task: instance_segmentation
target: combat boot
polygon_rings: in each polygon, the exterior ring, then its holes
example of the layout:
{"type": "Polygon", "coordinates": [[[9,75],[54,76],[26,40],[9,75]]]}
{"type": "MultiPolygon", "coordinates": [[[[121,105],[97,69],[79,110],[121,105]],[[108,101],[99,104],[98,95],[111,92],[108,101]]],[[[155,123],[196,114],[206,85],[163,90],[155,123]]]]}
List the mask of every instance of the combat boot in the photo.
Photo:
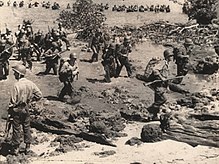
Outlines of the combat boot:
{"type": "Polygon", "coordinates": [[[30,153],[31,152],[30,148],[30,144],[28,143],[27,142],[25,149],[25,153],[26,155],[30,153]]]}

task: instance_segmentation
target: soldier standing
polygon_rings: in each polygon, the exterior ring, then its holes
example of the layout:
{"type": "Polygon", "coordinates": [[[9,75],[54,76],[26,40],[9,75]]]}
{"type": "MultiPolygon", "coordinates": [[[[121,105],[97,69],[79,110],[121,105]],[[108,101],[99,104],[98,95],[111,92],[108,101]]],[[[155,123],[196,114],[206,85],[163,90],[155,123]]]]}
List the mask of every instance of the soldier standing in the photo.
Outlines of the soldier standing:
{"type": "Polygon", "coordinates": [[[40,100],[42,98],[42,94],[38,87],[31,81],[27,79],[24,77],[26,73],[26,67],[22,65],[16,65],[16,66],[11,69],[13,69],[15,78],[17,81],[14,85],[11,94],[8,113],[13,119],[12,124],[13,130],[12,139],[12,143],[13,149],[11,153],[15,155],[19,152],[20,140],[21,134],[20,129],[20,125],[22,125],[24,134],[24,143],[26,144],[25,151],[26,155],[30,150],[31,139],[30,124],[29,103],[31,102],[40,100]]]}
{"type": "Polygon", "coordinates": [[[102,64],[104,68],[105,72],[105,81],[109,83],[110,81],[111,83],[111,79],[110,78],[115,76],[116,75],[115,62],[115,51],[116,45],[112,43],[111,43],[108,48],[107,48],[105,53],[104,53],[102,57],[103,59],[102,64]]]}
{"type": "Polygon", "coordinates": [[[129,78],[130,76],[131,78],[132,74],[131,65],[128,58],[130,52],[132,52],[132,48],[131,50],[132,46],[130,44],[130,39],[125,37],[124,40],[123,44],[119,46],[119,48],[117,52],[116,53],[118,54],[116,54],[120,63],[118,66],[117,64],[116,77],[119,77],[121,71],[123,66],[127,67],[126,68],[126,70],[129,78]]]}
{"type": "Polygon", "coordinates": [[[45,59],[46,67],[45,74],[50,74],[48,73],[52,70],[50,69],[53,69],[55,75],[59,74],[58,73],[58,64],[60,57],[59,53],[56,53],[50,49],[45,53],[45,59]]]}
{"type": "Polygon", "coordinates": [[[64,42],[65,42],[66,46],[66,49],[69,50],[70,50],[70,43],[68,39],[67,40],[67,35],[65,31],[64,30],[63,25],[62,27],[62,23],[59,23],[58,26],[58,31],[60,35],[60,39],[64,42]]]}
{"type": "Polygon", "coordinates": [[[0,41],[0,80],[7,79],[7,77],[9,74],[9,63],[8,59],[10,58],[11,54],[10,49],[6,49],[6,40],[2,39],[0,41]]]}
{"type": "Polygon", "coordinates": [[[60,63],[59,74],[59,78],[62,83],[63,81],[64,86],[61,91],[58,98],[60,99],[58,100],[63,100],[65,95],[67,94],[68,95],[71,97],[73,92],[73,88],[72,83],[78,76],[79,72],[79,69],[77,60],[77,56],[74,52],[73,55],[71,52],[69,59],[69,60],[64,61],[64,59],[62,59],[60,63]]]}
{"type": "Polygon", "coordinates": [[[91,62],[98,62],[98,56],[100,51],[102,40],[102,33],[99,31],[97,31],[94,35],[91,41],[91,48],[93,52],[93,54],[91,58],[91,62]]]}
{"type": "Polygon", "coordinates": [[[20,40],[21,46],[20,45],[21,60],[23,61],[23,65],[30,69],[31,71],[32,69],[32,63],[31,48],[31,43],[27,40],[29,39],[23,38],[20,40]],[[29,64],[28,65],[28,66],[25,65],[29,64]]]}

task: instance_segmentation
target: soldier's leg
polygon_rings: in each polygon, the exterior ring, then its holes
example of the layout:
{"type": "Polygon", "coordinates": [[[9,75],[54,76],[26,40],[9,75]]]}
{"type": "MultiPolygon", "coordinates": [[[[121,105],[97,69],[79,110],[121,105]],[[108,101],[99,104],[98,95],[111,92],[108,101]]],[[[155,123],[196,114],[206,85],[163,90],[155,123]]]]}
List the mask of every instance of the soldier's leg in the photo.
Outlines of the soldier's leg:
{"type": "Polygon", "coordinates": [[[125,60],[125,65],[127,73],[129,77],[132,76],[131,64],[130,63],[128,57],[126,57],[125,60]]]}
{"type": "Polygon", "coordinates": [[[8,73],[9,75],[9,64],[6,60],[6,62],[4,62],[3,67],[3,79],[7,79],[8,73]]]}
{"type": "Polygon", "coordinates": [[[107,64],[104,66],[105,74],[106,72],[105,77],[106,82],[111,82],[110,75],[110,69],[108,64],[107,64]]]}
{"type": "Polygon", "coordinates": [[[26,62],[27,64],[26,60],[27,56],[26,58],[26,51],[23,49],[21,49],[21,59],[23,63],[23,64],[26,68],[26,62]]]}
{"type": "Polygon", "coordinates": [[[51,70],[52,69],[52,65],[50,63],[46,63],[46,67],[45,74],[49,74],[49,73],[51,70]]]}
{"type": "Polygon", "coordinates": [[[12,126],[13,131],[12,134],[12,143],[13,147],[18,148],[20,144],[21,132],[20,122],[20,118],[17,112],[13,117],[12,126]]]}
{"type": "Polygon", "coordinates": [[[124,64],[124,59],[120,57],[119,60],[120,64],[117,65],[116,72],[116,76],[114,77],[119,77],[120,74],[123,66],[124,64]]]}
{"type": "Polygon", "coordinates": [[[24,143],[26,144],[30,144],[31,143],[31,139],[30,124],[30,115],[28,111],[27,113],[23,113],[22,116],[22,124],[24,135],[24,143]]]}
{"type": "Polygon", "coordinates": [[[56,75],[58,74],[58,64],[56,63],[54,63],[52,69],[53,67],[54,75],[56,75]]]}
{"type": "Polygon", "coordinates": [[[61,91],[59,95],[59,99],[61,99],[62,100],[68,91],[68,86],[67,82],[64,82],[64,86],[61,91]]]}
{"type": "Polygon", "coordinates": [[[155,90],[154,98],[154,102],[148,109],[149,113],[153,114],[152,119],[153,120],[157,120],[158,118],[157,114],[160,112],[160,106],[164,104],[167,100],[164,94],[164,92],[159,91],[155,90]]]}
{"type": "Polygon", "coordinates": [[[3,64],[4,63],[0,62],[0,80],[4,79],[3,78],[3,74],[4,76],[3,71],[3,64]]]}
{"type": "Polygon", "coordinates": [[[67,94],[71,97],[74,89],[71,82],[68,82],[67,85],[67,94]]]}

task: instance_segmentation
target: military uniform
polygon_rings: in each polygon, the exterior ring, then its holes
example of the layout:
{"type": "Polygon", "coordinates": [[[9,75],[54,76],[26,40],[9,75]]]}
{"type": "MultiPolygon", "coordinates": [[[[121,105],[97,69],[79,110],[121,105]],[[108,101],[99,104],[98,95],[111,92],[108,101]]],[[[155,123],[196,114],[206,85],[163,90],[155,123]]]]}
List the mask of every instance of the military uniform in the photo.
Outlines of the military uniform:
{"type": "Polygon", "coordinates": [[[31,48],[31,44],[25,37],[20,40],[21,44],[20,46],[21,60],[23,61],[23,65],[24,65],[30,69],[31,71],[32,67],[32,63],[31,48]]]}
{"type": "Polygon", "coordinates": [[[58,73],[58,61],[59,63],[60,55],[57,53],[56,53],[50,49],[45,53],[45,59],[46,67],[45,74],[50,74],[48,73],[52,70],[50,69],[53,69],[55,75],[59,74],[58,73]]]}
{"type": "Polygon", "coordinates": [[[91,62],[96,62],[98,61],[98,57],[101,47],[102,39],[101,41],[102,37],[101,39],[102,35],[102,33],[98,32],[96,32],[92,39],[91,44],[91,48],[93,52],[93,54],[91,58],[91,62]]]}
{"type": "Polygon", "coordinates": [[[77,59],[76,61],[77,57],[76,54],[70,54],[70,59],[66,60],[67,59],[61,59],[59,71],[59,77],[60,81],[64,84],[64,86],[61,91],[59,95],[59,99],[62,100],[66,94],[70,96],[72,96],[73,90],[72,82],[76,79],[79,73],[79,69],[77,59]]]}
{"type": "Polygon", "coordinates": [[[7,48],[6,44],[6,40],[0,40],[0,80],[5,79],[7,79],[7,77],[9,74],[9,61],[8,61],[11,55],[11,53],[9,49],[5,49],[7,48]]]}
{"type": "Polygon", "coordinates": [[[111,79],[110,78],[115,76],[116,75],[115,62],[115,50],[116,46],[115,48],[116,45],[114,44],[110,44],[108,48],[107,48],[105,53],[103,54],[102,59],[103,57],[102,65],[104,66],[105,74],[105,81],[107,82],[111,82],[111,79]]]}
{"type": "Polygon", "coordinates": [[[12,138],[12,144],[14,148],[14,152],[12,153],[17,153],[20,143],[21,134],[20,129],[21,124],[24,132],[24,143],[26,143],[26,150],[30,148],[31,139],[30,124],[29,103],[32,101],[36,101],[42,98],[42,94],[38,87],[32,82],[21,76],[25,76],[26,70],[25,66],[21,65],[18,65],[12,68],[17,74],[18,75],[14,74],[16,79],[18,80],[14,85],[12,89],[10,101],[9,106],[9,116],[10,114],[13,119],[12,124],[13,129],[12,138]]]}
{"type": "Polygon", "coordinates": [[[68,39],[67,40],[67,35],[63,28],[61,23],[58,24],[59,28],[58,26],[58,31],[60,35],[60,39],[64,42],[65,42],[66,46],[66,49],[69,50],[70,50],[69,47],[70,47],[70,43],[68,39]]]}
{"type": "Polygon", "coordinates": [[[116,53],[118,54],[116,54],[119,61],[119,65],[117,65],[116,76],[117,77],[119,77],[121,71],[123,67],[124,66],[125,66],[128,76],[128,77],[132,76],[131,64],[130,63],[128,57],[130,52],[132,52],[131,48],[132,48],[130,44],[130,40],[126,38],[125,37],[123,44],[120,45],[118,51],[116,53]]]}

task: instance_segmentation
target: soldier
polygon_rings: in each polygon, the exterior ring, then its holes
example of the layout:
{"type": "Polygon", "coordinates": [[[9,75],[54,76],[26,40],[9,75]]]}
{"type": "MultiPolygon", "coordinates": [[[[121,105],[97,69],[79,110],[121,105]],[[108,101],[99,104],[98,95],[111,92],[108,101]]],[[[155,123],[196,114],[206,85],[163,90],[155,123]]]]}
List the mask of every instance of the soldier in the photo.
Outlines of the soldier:
{"type": "Polygon", "coordinates": [[[93,54],[91,58],[91,62],[98,62],[98,57],[101,47],[102,41],[103,43],[102,38],[102,33],[98,30],[97,30],[93,37],[91,41],[91,48],[93,52],[93,54]]]}
{"type": "Polygon", "coordinates": [[[26,71],[26,67],[22,65],[16,65],[16,66],[11,69],[13,69],[15,78],[17,81],[14,85],[12,89],[8,112],[9,116],[9,117],[13,119],[12,124],[13,129],[12,138],[12,143],[13,149],[11,153],[15,155],[19,153],[20,140],[21,134],[20,129],[20,125],[22,125],[24,134],[24,142],[26,145],[25,149],[25,153],[28,154],[30,151],[31,138],[30,125],[30,121],[29,106],[30,102],[37,101],[41,99],[42,98],[42,94],[38,87],[31,81],[26,79],[25,77],[26,71]]]}
{"type": "Polygon", "coordinates": [[[63,25],[62,27],[62,23],[59,23],[58,26],[58,30],[60,37],[60,38],[64,43],[65,41],[66,47],[67,48],[65,49],[70,50],[70,44],[68,38],[67,40],[67,35],[65,31],[64,30],[63,25]]]}
{"type": "Polygon", "coordinates": [[[45,59],[46,67],[45,74],[49,74],[49,73],[51,70],[52,68],[54,72],[54,75],[57,75],[58,73],[58,64],[60,57],[59,53],[56,53],[50,49],[47,51],[46,51],[45,55],[45,59]]]}
{"type": "Polygon", "coordinates": [[[154,102],[148,109],[148,110],[152,115],[152,120],[157,120],[158,118],[157,114],[159,113],[160,109],[160,108],[166,101],[165,93],[168,88],[172,91],[177,92],[183,94],[190,93],[177,85],[178,81],[174,82],[176,81],[173,80],[178,79],[177,74],[177,67],[173,60],[173,53],[169,50],[165,50],[163,56],[164,54],[164,60],[156,59],[154,59],[150,60],[145,70],[145,74],[142,76],[136,77],[139,79],[148,82],[152,82],[147,85],[148,86],[154,91],[154,102]]]}
{"type": "Polygon", "coordinates": [[[40,61],[41,59],[42,49],[44,45],[44,35],[43,34],[40,30],[36,33],[35,34],[33,38],[33,43],[35,50],[35,51],[37,55],[37,61],[40,61]]]}
{"type": "Polygon", "coordinates": [[[192,39],[188,38],[186,38],[184,44],[183,44],[185,48],[186,52],[186,55],[189,55],[190,58],[193,54],[194,56],[194,52],[199,49],[201,48],[193,43],[192,39]]]}
{"type": "Polygon", "coordinates": [[[6,40],[2,39],[0,41],[0,80],[7,79],[7,77],[9,74],[9,61],[8,61],[11,55],[10,48],[11,47],[6,48],[6,40]]]}
{"type": "Polygon", "coordinates": [[[105,53],[104,53],[102,57],[103,59],[102,64],[104,68],[106,74],[105,75],[105,80],[107,83],[111,82],[111,79],[110,78],[115,76],[116,75],[115,62],[115,51],[116,45],[112,43],[111,43],[108,48],[107,48],[105,53]]]}
{"type": "Polygon", "coordinates": [[[31,44],[28,40],[29,39],[23,38],[19,41],[21,42],[20,51],[21,55],[21,59],[23,63],[24,67],[25,66],[31,70],[32,70],[32,62],[31,49],[31,47],[32,49],[31,44]]]}
{"type": "Polygon", "coordinates": [[[132,74],[131,65],[128,58],[130,52],[132,52],[132,48],[131,50],[132,46],[130,44],[130,39],[129,39],[125,37],[124,40],[123,44],[119,46],[119,48],[117,52],[116,53],[118,54],[116,54],[120,63],[118,66],[117,64],[116,77],[119,77],[121,71],[123,66],[127,67],[126,68],[126,70],[129,78],[130,76],[131,78],[132,74]]]}
{"type": "Polygon", "coordinates": [[[73,89],[72,82],[78,78],[79,70],[77,59],[77,55],[74,53],[72,54],[71,52],[69,59],[67,60],[62,59],[60,63],[59,73],[59,77],[60,81],[64,83],[64,86],[61,91],[58,98],[59,98],[59,100],[63,101],[65,95],[68,94],[71,98],[73,91],[73,89]]]}
{"type": "Polygon", "coordinates": [[[62,52],[62,44],[60,36],[60,33],[57,31],[52,30],[52,36],[51,40],[52,38],[51,47],[54,52],[56,49],[60,52],[61,50],[62,52]]]}

